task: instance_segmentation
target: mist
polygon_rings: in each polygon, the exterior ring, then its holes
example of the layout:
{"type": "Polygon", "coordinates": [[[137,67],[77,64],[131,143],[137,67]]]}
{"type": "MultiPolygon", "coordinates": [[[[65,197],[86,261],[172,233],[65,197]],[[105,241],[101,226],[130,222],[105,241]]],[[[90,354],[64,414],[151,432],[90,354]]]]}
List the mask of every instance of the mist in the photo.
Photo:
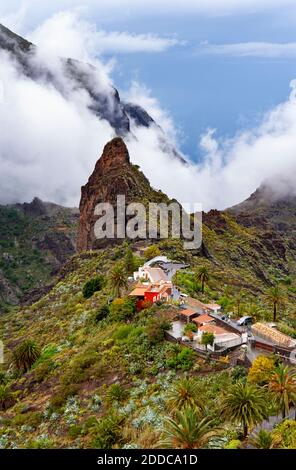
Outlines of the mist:
{"type": "MultiPolygon", "coordinates": [[[[61,16],[46,21],[29,35],[39,47],[38,52],[31,60],[37,66],[48,66],[61,86],[55,87],[44,79],[37,82],[25,77],[6,52],[0,54],[1,99],[0,106],[0,203],[8,203],[29,201],[36,197],[68,206],[78,206],[80,197],[80,186],[86,183],[105,145],[115,134],[113,129],[105,119],[100,119],[89,110],[89,95],[75,87],[56,56],[56,31],[64,34],[62,53],[93,64],[97,68],[95,85],[99,91],[109,94],[112,87],[112,68],[116,65],[114,61],[103,62],[102,56],[98,57],[92,34],[98,35],[92,25],[88,26],[76,16],[65,22],[61,16]]],[[[295,81],[291,81],[291,93],[287,100],[266,113],[257,127],[252,129],[243,129],[230,139],[216,139],[216,129],[211,129],[196,138],[204,159],[197,164],[191,161],[189,156],[183,156],[189,162],[185,165],[176,159],[172,159],[161,144],[165,133],[170,143],[181,152],[182,137],[169,112],[162,107],[143,84],[134,82],[123,94],[125,100],[143,106],[158,124],[145,129],[131,122],[131,133],[126,139],[132,162],[139,164],[153,186],[162,190],[182,203],[202,203],[204,210],[214,208],[223,209],[244,200],[264,181],[269,180],[281,194],[295,192],[294,176],[296,168],[296,116],[295,81]]]]}

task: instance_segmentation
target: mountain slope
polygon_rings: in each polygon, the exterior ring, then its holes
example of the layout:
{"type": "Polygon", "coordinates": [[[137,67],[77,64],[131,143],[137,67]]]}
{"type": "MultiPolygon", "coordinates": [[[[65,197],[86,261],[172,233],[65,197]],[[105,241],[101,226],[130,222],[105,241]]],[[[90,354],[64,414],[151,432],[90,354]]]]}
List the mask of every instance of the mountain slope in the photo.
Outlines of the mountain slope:
{"type": "Polygon", "coordinates": [[[69,257],[75,253],[77,226],[79,213],[77,209],[66,208],[50,203],[45,203],[36,198],[31,203],[17,204],[5,206],[0,206],[0,309],[8,304],[18,304],[31,289],[42,288],[69,257]]]}
{"type": "Polygon", "coordinates": [[[152,127],[157,129],[160,147],[172,158],[176,158],[185,163],[185,161],[178,151],[169,143],[163,131],[142,107],[133,103],[125,103],[121,101],[118,90],[111,85],[100,81],[100,73],[94,66],[69,58],[62,58],[58,59],[60,70],[58,74],[45,59],[40,60],[38,57],[38,48],[28,41],[19,36],[0,24],[0,50],[7,52],[18,65],[21,72],[34,81],[39,81],[50,86],[54,86],[65,98],[70,99],[70,92],[80,90],[86,93],[89,99],[89,108],[96,116],[107,121],[114,130],[115,134],[123,136],[129,134],[132,136],[132,130],[133,126],[138,126],[147,128],[152,127]]]}

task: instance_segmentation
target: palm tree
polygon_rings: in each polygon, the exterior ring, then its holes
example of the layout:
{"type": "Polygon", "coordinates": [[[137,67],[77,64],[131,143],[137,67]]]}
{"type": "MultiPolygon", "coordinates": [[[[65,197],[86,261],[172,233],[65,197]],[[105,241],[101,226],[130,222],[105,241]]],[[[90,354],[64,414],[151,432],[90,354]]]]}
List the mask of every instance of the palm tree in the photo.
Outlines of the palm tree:
{"type": "Polygon", "coordinates": [[[271,376],[268,386],[268,388],[271,393],[278,408],[282,413],[284,419],[289,412],[291,403],[296,404],[296,373],[290,367],[279,364],[274,371],[271,376]]]}
{"type": "Polygon", "coordinates": [[[244,438],[246,438],[248,433],[248,429],[261,422],[268,417],[267,402],[266,397],[263,390],[251,384],[241,382],[237,382],[236,384],[232,385],[222,400],[221,409],[222,416],[231,420],[231,421],[242,425],[244,438]]]}
{"type": "Polygon", "coordinates": [[[278,308],[283,307],[285,303],[285,297],[280,288],[278,284],[270,288],[266,295],[267,301],[273,305],[273,321],[276,322],[277,318],[278,308]]]}
{"type": "Polygon", "coordinates": [[[262,428],[250,438],[248,442],[254,447],[258,449],[271,449],[273,446],[273,437],[271,433],[263,428],[262,428]]]}
{"type": "Polygon", "coordinates": [[[171,387],[168,392],[167,403],[171,410],[181,410],[187,407],[191,407],[193,409],[202,410],[203,406],[202,402],[200,398],[200,389],[198,384],[195,379],[190,377],[191,378],[183,378],[177,381],[174,386],[171,387]]]}
{"type": "Polygon", "coordinates": [[[124,268],[121,264],[116,264],[111,271],[110,276],[110,283],[112,287],[113,291],[115,297],[119,297],[121,296],[121,292],[123,288],[127,288],[128,283],[127,282],[127,276],[126,272],[124,268]]]}
{"type": "Polygon", "coordinates": [[[240,289],[236,295],[235,297],[235,301],[237,309],[237,313],[239,317],[240,316],[240,312],[242,300],[244,299],[245,295],[245,293],[240,289]]]}
{"type": "Polygon", "coordinates": [[[203,267],[200,267],[197,273],[197,278],[201,283],[201,292],[204,293],[205,288],[205,284],[208,283],[210,276],[208,270],[205,266],[201,266],[203,267]]]}
{"type": "Polygon", "coordinates": [[[186,408],[176,413],[176,419],[168,418],[163,422],[164,428],[162,434],[163,438],[159,443],[160,448],[193,449],[201,448],[205,446],[211,437],[215,437],[221,434],[222,430],[217,428],[214,423],[214,420],[207,417],[201,418],[195,409],[190,408],[186,408]]]}
{"type": "Polygon", "coordinates": [[[41,351],[38,345],[32,340],[28,339],[21,343],[18,347],[13,353],[14,358],[14,362],[17,368],[26,372],[27,372],[41,355],[41,351]]]}

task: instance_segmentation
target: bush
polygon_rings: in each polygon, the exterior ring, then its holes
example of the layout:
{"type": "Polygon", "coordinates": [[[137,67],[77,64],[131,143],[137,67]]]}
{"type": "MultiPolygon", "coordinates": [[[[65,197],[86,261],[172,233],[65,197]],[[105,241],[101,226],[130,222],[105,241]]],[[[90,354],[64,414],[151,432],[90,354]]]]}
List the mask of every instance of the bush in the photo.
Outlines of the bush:
{"type": "Polygon", "coordinates": [[[146,331],[148,339],[151,344],[155,344],[159,343],[163,341],[165,336],[165,331],[171,329],[171,322],[163,316],[155,317],[157,316],[150,318],[146,327],[146,331]]]}
{"type": "Polygon", "coordinates": [[[167,360],[166,363],[168,367],[176,369],[180,369],[184,371],[188,371],[193,366],[195,358],[195,354],[193,350],[186,347],[185,347],[181,349],[181,350],[175,357],[167,360]]]}
{"type": "Polygon", "coordinates": [[[237,439],[234,439],[232,440],[223,447],[226,449],[239,449],[243,446],[242,445],[241,441],[237,439]]]}
{"type": "Polygon", "coordinates": [[[104,304],[104,305],[100,307],[100,308],[96,314],[95,318],[96,322],[98,322],[104,319],[108,316],[110,309],[108,304],[104,304]]]}
{"type": "Polygon", "coordinates": [[[127,392],[121,384],[111,384],[106,393],[106,397],[109,402],[117,401],[119,402],[124,401],[127,395],[127,392]]]}
{"type": "Polygon", "coordinates": [[[50,373],[50,372],[54,370],[55,366],[55,364],[52,360],[48,360],[45,362],[43,362],[35,368],[35,377],[37,381],[37,382],[41,383],[50,373]]]}
{"type": "Polygon", "coordinates": [[[83,295],[86,299],[91,297],[95,292],[100,291],[103,287],[104,283],[104,279],[103,276],[98,276],[94,278],[93,278],[86,282],[83,288],[83,295]]]}
{"type": "Polygon", "coordinates": [[[145,259],[148,260],[149,260],[157,256],[161,255],[161,253],[159,249],[156,245],[151,245],[145,250],[144,255],[145,259]]]}
{"type": "Polygon", "coordinates": [[[3,411],[7,410],[9,408],[14,405],[15,401],[12,393],[10,389],[10,388],[5,385],[0,385],[0,410],[3,411]]]}
{"type": "Polygon", "coordinates": [[[66,402],[67,398],[68,398],[77,394],[78,392],[78,386],[76,385],[71,384],[69,385],[60,385],[60,386],[57,391],[52,397],[50,401],[50,407],[53,409],[58,409],[66,402]]]}
{"type": "Polygon", "coordinates": [[[114,321],[124,321],[130,319],[133,315],[135,311],[135,304],[134,300],[127,297],[123,298],[118,298],[114,300],[113,301],[110,306],[110,318],[114,321]]]}
{"type": "Polygon", "coordinates": [[[239,381],[244,381],[245,383],[247,376],[247,372],[245,368],[241,366],[235,366],[231,372],[231,378],[233,383],[235,383],[239,381]]]}
{"type": "Polygon", "coordinates": [[[274,358],[265,356],[260,354],[253,362],[248,374],[248,381],[255,384],[259,385],[263,385],[268,383],[271,375],[275,368],[275,363],[274,358]]]}
{"type": "Polygon", "coordinates": [[[95,437],[92,443],[93,447],[100,449],[110,449],[121,440],[122,436],[121,433],[123,418],[119,416],[114,413],[110,413],[107,417],[104,417],[99,420],[94,419],[90,424],[90,428],[91,432],[95,437]]]}

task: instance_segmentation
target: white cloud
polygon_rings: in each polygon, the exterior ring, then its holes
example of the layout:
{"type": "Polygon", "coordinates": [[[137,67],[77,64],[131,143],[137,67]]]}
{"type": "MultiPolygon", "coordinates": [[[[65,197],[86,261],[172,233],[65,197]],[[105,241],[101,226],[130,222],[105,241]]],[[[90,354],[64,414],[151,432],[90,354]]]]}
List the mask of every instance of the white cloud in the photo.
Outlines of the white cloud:
{"type": "Polygon", "coordinates": [[[227,44],[211,44],[207,42],[203,42],[197,50],[197,54],[204,54],[221,56],[240,57],[249,57],[268,58],[272,59],[277,58],[296,58],[296,42],[284,43],[258,42],[251,42],[227,44]]]}
{"type": "MultiPolygon", "coordinates": [[[[4,53],[0,57],[0,78],[3,84],[4,97],[0,105],[0,198],[1,202],[30,201],[34,196],[68,205],[78,205],[80,194],[80,186],[86,182],[105,144],[115,134],[107,121],[98,119],[88,109],[89,95],[74,88],[70,78],[65,76],[58,60],[52,61],[54,48],[50,48],[41,60],[41,54],[35,58],[37,62],[51,57],[51,69],[67,93],[63,94],[47,83],[37,83],[20,75],[4,53]]],[[[292,81],[290,98],[267,113],[258,127],[250,130],[244,130],[228,140],[216,140],[214,130],[210,129],[201,137],[200,144],[205,160],[198,165],[191,163],[184,167],[179,161],[170,159],[161,145],[161,131],[155,126],[149,128],[137,127],[133,122],[132,133],[127,142],[132,160],[138,163],[153,185],[184,203],[202,202],[205,209],[227,207],[243,200],[266,179],[273,179],[277,183],[285,178],[287,190],[294,191],[295,185],[293,180],[296,168],[295,150],[296,146],[296,82],[292,81]]],[[[178,141],[178,133],[169,114],[164,111],[149,91],[139,84],[134,83],[126,96],[147,109],[173,141],[178,141]]],[[[69,37],[64,39],[68,48],[75,46],[81,57],[91,58],[94,52],[83,31],[75,23],[69,26],[69,37]]],[[[95,87],[107,93],[111,83],[108,67],[98,61],[95,87]]],[[[56,27],[54,21],[46,32],[51,36],[56,27]]],[[[48,44],[44,30],[38,29],[40,37],[44,34],[44,47],[48,44]]],[[[57,48],[56,53],[62,52],[57,48]]]]}
{"type": "Polygon", "coordinates": [[[125,31],[113,31],[97,30],[96,25],[80,18],[79,10],[70,10],[56,13],[51,17],[43,22],[42,25],[26,35],[31,41],[48,53],[62,56],[75,58],[84,61],[88,61],[92,60],[99,55],[106,53],[112,54],[149,53],[157,53],[162,52],[176,45],[183,45],[186,43],[175,38],[168,38],[149,33],[143,34],[136,34],[125,31]]]}

